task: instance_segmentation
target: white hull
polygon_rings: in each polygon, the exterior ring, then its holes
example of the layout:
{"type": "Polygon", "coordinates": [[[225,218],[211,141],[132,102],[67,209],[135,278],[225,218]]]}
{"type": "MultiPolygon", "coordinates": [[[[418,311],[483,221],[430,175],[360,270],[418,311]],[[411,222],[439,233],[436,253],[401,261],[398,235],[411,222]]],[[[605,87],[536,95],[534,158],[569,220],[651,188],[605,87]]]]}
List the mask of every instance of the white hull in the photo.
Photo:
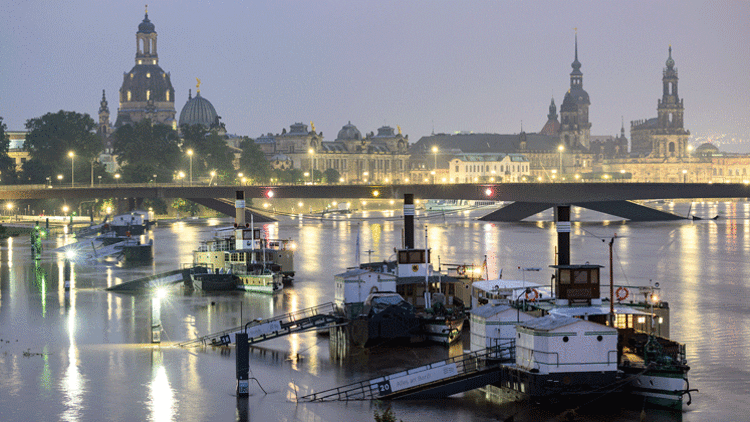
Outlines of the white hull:
{"type": "Polygon", "coordinates": [[[682,407],[682,400],[683,394],[688,388],[687,381],[683,378],[676,376],[664,376],[644,374],[638,376],[631,382],[632,394],[645,397],[648,402],[662,406],[679,409],[682,407]]]}

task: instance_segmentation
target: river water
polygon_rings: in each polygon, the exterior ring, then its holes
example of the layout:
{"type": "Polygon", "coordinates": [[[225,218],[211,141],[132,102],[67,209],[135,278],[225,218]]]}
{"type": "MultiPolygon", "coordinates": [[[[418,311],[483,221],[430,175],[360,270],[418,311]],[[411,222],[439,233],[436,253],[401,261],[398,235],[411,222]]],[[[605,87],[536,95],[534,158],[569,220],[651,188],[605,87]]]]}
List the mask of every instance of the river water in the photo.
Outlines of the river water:
{"type": "MultiPolygon", "coordinates": [[[[253,293],[195,294],[175,287],[162,303],[162,344],[150,344],[150,301],[149,297],[108,293],[104,288],[129,280],[177,268],[191,261],[192,250],[218,228],[232,224],[230,219],[210,220],[206,224],[165,223],[146,235],[154,240],[154,262],[144,266],[128,267],[82,262],[72,264],[72,290],[63,289],[63,263],[51,250],[71,240],[61,237],[45,241],[43,258],[37,265],[30,257],[29,238],[4,240],[0,249],[0,421],[86,421],[201,421],[212,420],[297,421],[372,421],[377,402],[295,403],[295,397],[402,370],[461,353],[469,345],[377,348],[339,359],[331,356],[327,337],[312,332],[296,334],[259,344],[250,353],[251,383],[249,400],[235,398],[235,349],[175,347],[181,341],[240,325],[240,319],[265,318],[333,301],[333,276],[354,265],[356,238],[360,238],[362,261],[387,259],[401,243],[402,222],[399,211],[367,211],[325,219],[284,217],[280,222],[264,226],[270,238],[292,238],[297,244],[294,285],[273,297],[253,293]]],[[[682,413],[645,409],[646,420],[702,421],[747,420],[750,410],[750,305],[750,202],[709,202],[693,204],[691,212],[702,217],[722,216],[717,220],[641,223],[602,220],[607,216],[574,208],[571,241],[571,263],[601,263],[603,279],[609,272],[607,240],[615,234],[614,283],[647,285],[658,281],[671,308],[671,338],[687,344],[691,388],[700,390],[682,413]]],[[[416,247],[424,246],[425,232],[434,257],[445,263],[481,263],[486,255],[491,278],[503,270],[503,277],[549,282],[557,238],[550,211],[524,223],[488,223],[475,220],[487,210],[417,219],[416,247]],[[522,273],[518,268],[543,267],[543,271],[522,273]]],[[[479,390],[441,400],[391,402],[396,417],[405,421],[496,421],[514,417],[516,421],[563,420],[560,411],[524,403],[491,401],[479,390]]],[[[579,409],[580,420],[638,421],[642,410],[615,405],[579,409]]],[[[688,213],[688,203],[658,205],[679,214],[688,213]]]]}

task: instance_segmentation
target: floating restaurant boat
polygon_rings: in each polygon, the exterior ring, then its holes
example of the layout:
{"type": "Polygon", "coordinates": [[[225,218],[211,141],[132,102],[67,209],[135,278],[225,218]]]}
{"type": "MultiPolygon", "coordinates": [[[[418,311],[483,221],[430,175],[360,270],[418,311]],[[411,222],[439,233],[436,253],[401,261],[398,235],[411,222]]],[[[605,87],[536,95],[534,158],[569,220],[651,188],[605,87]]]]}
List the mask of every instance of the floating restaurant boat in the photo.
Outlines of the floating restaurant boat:
{"type": "Polygon", "coordinates": [[[154,224],[150,220],[148,211],[132,211],[131,213],[115,215],[109,223],[104,222],[102,229],[103,232],[112,231],[118,236],[138,236],[144,234],[154,224]]]}

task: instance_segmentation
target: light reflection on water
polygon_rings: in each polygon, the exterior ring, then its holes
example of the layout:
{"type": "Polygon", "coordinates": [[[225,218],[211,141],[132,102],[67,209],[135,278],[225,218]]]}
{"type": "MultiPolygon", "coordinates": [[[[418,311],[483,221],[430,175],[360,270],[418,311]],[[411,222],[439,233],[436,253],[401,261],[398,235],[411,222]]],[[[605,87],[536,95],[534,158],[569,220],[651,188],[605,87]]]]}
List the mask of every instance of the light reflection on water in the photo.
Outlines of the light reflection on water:
{"type": "MultiPolygon", "coordinates": [[[[294,218],[263,227],[273,237],[294,239],[298,245],[294,286],[273,297],[248,293],[188,294],[176,288],[162,307],[163,345],[150,347],[149,300],[145,297],[106,293],[104,287],[178,267],[188,261],[200,240],[212,237],[216,228],[182,223],[156,229],[149,237],[154,239],[155,259],[150,265],[131,267],[76,263],[71,266],[71,292],[64,290],[64,263],[47,251],[68,240],[51,239],[37,268],[28,255],[28,239],[16,238],[0,250],[0,339],[0,411],[13,410],[20,420],[101,420],[104,413],[114,420],[327,420],[372,420],[372,403],[293,404],[294,389],[320,391],[462,352],[460,343],[448,350],[437,347],[421,347],[394,351],[374,350],[337,360],[330,357],[327,338],[310,331],[271,341],[251,350],[251,372],[270,394],[266,395],[251,383],[251,396],[244,404],[234,398],[234,350],[173,348],[175,342],[240,325],[241,321],[278,315],[330,301],[333,296],[332,276],[354,265],[356,239],[359,232],[362,262],[370,249],[373,261],[388,259],[402,242],[402,223],[370,210],[362,222],[348,215],[328,220],[294,218]],[[33,396],[43,398],[45,406],[19,405],[33,396]],[[22,357],[27,349],[42,355],[22,357]],[[57,387],[63,394],[43,393],[57,387]]],[[[743,400],[749,394],[750,328],[748,317],[750,229],[748,204],[735,205],[694,203],[691,212],[702,216],[723,215],[723,219],[661,223],[591,222],[599,215],[575,210],[572,237],[572,262],[601,263],[603,280],[609,273],[606,241],[616,232],[614,276],[617,283],[649,285],[649,280],[659,281],[672,311],[671,336],[687,344],[692,386],[701,390],[683,418],[688,421],[742,419],[750,410],[743,400]]],[[[416,246],[423,245],[426,224],[435,261],[481,264],[487,254],[488,272],[493,278],[502,268],[505,278],[521,277],[518,267],[542,267],[543,271],[527,273],[523,276],[547,284],[555,257],[556,235],[554,224],[537,218],[522,224],[480,222],[469,218],[450,216],[416,220],[416,246]]],[[[439,402],[393,403],[399,420],[498,420],[520,411],[515,420],[536,420],[532,411],[514,404],[490,404],[481,393],[473,392],[449,399],[450,408],[439,402]]],[[[618,412],[620,420],[638,420],[638,412],[618,412]]],[[[671,209],[686,215],[688,205],[677,203],[671,209]]],[[[232,225],[229,218],[211,224],[222,226],[232,225]]]]}

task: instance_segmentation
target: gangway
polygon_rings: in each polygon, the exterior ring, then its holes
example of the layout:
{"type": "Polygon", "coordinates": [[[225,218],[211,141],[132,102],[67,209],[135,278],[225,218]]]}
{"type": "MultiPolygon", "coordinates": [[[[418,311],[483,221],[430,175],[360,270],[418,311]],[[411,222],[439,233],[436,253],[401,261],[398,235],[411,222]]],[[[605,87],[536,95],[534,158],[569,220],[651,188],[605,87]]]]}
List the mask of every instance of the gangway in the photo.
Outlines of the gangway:
{"type": "Polygon", "coordinates": [[[300,402],[348,401],[363,400],[428,399],[444,398],[454,394],[471,390],[500,381],[500,367],[505,363],[515,361],[515,340],[510,339],[483,350],[464,354],[409,370],[312,394],[299,398],[300,402]]]}
{"type": "Polygon", "coordinates": [[[249,345],[291,334],[324,327],[343,322],[343,318],[334,313],[335,309],[333,302],[323,304],[267,319],[259,319],[249,322],[243,326],[231,328],[223,331],[204,336],[178,344],[181,347],[201,345],[226,346],[235,342],[235,334],[239,332],[247,332],[249,345]]]}

